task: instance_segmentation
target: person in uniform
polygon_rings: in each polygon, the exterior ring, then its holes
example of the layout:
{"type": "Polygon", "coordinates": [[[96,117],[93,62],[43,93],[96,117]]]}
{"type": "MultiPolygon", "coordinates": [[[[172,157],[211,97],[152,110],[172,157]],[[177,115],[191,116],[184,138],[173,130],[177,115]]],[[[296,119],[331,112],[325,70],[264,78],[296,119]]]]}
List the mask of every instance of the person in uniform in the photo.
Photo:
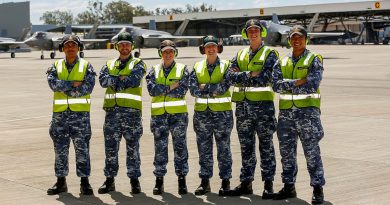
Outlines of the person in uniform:
{"type": "Polygon", "coordinates": [[[118,159],[118,153],[122,136],[126,141],[126,147],[127,153],[126,157],[127,175],[130,179],[131,189],[131,194],[136,194],[142,192],[138,178],[141,176],[140,165],[139,140],[143,133],[142,120],[142,79],[146,72],[146,66],[141,59],[133,57],[131,53],[134,43],[131,34],[126,31],[118,35],[118,41],[115,45],[115,49],[119,52],[119,57],[111,60],[107,61],[100,71],[99,80],[101,86],[106,89],[103,108],[106,112],[105,121],[103,127],[105,143],[105,156],[106,154],[104,173],[106,180],[103,185],[99,188],[98,193],[103,194],[111,191],[115,191],[115,183],[114,179],[117,175],[119,166],[118,159]]]}
{"type": "Polygon", "coordinates": [[[307,32],[303,27],[298,25],[293,27],[289,33],[289,42],[292,47],[292,52],[280,60],[281,64],[275,64],[273,72],[273,91],[280,93],[279,102],[279,113],[277,129],[282,166],[282,179],[284,186],[273,198],[279,200],[296,197],[295,183],[298,170],[297,163],[297,141],[299,136],[302,145],[307,164],[307,168],[310,175],[310,184],[313,188],[312,204],[322,204],[324,199],[322,186],[325,184],[323,164],[321,159],[319,143],[324,134],[320,119],[320,93],[319,86],[322,79],[323,69],[322,58],[321,56],[306,49],[307,39],[307,32]]]}
{"type": "Polygon", "coordinates": [[[218,151],[217,156],[219,168],[219,175],[222,180],[222,184],[218,195],[224,196],[230,193],[230,181],[232,169],[232,159],[230,145],[230,137],[233,126],[233,115],[231,102],[230,83],[225,74],[229,65],[229,61],[223,60],[218,57],[218,53],[223,52],[223,46],[216,37],[210,35],[203,38],[203,43],[199,48],[201,54],[206,55],[206,59],[195,63],[194,68],[190,75],[190,83],[189,87],[191,95],[195,97],[195,102],[193,122],[197,143],[199,158],[199,163],[200,167],[199,176],[201,179],[201,183],[195,192],[195,195],[203,195],[211,191],[209,179],[213,176],[213,137],[214,135],[218,151]]]}
{"type": "Polygon", "coordinates": [[[91,64],[82,58],[78,58],[78,52],[83,50],[83,45],[78,37],[74,35],[67,35],[63,37],[62,41],[59,45],[59,51],[65,53],[65,58],[57,61],[48,69],[47,74],[48,84],[54,93],[53,100],[53,114],[49,132],[54,145],[55,157],[55,174],[57,178],[55,185],[47,190],[47,195],[55,195],[68,190],[66,180],[69,171],[68,160],[70,140],[73,141],[75,152],[77,177],[81,177],[80,192],[84,195],[91,195],[93,192],[88,180],[91,170],[90,165],[89,144],[91,136],[90,115],[90,95],[94,87],[96,74],[91,64]]]}
{"type": "Polygon", "coordinates": [[[152,67],[146,77],[148,91],[152,97],[151,112],[151,130],[154,136],[154,143],[155,151],[154,164],[155,168],[154,173],[156,177],[156,183],[152,193],[157,196],[164,192],[163,178],[167,171],[166,166],[168,162],[168,138],[170,132],[172,136],[174,154],[174,160],[175,172],[178,177],[178,194],[187,194],[186,178],[185,178],[189,170],[188,165],[188,154],[186,138],[186,133],[188,125],[188,116],[185,96],[188,89],[188,80],[189,74],[185,65],[174,61],[178,53],[175,43],[169,40],[162,41],[158,52],[162,59],[161,63],[152,67]]]}
{"type": "Polygon", "coordinates": [[[236,102],[236,125],[241,149],[242,165],[240,177],[241,183],[230,193],[234,196],[253,193],[252,184],[254,177],[256,162],[256,132],[258,137],[261,163],[261,173],[264,184],[264,190],[262,194],[263,199],[273,199],[273,183],[276,166],[273,139],[273,134],[276,129],[275,109],[273,100],[274,96],[271,85],[272,75],[272,68],[278,59],[278,53],[274,50],[264,45],[263,39],[267,33],[266,28],[260,20],[256,19],[250,19],[246,23],[242,31],[242,35],[244,39],[249,39],[250,46],[239,51],[237,55],[233,58],[230,66],[227,72],[228,77],[234,86],[232,98],[232,102],[236,102]]]}

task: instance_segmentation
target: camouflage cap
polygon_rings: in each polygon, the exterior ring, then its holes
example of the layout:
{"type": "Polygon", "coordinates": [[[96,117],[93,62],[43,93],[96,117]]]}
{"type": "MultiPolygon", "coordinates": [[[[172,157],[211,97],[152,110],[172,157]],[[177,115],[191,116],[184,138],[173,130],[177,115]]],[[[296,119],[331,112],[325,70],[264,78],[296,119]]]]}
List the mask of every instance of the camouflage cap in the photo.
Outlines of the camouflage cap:
{"type": "Polygon", "coordinates": [[[216,38],[216,37],[212,35],[208,35],[208,36],[203,37],[203,46],[206,46],[212,44],[218,45],[218,38],[216,38]]]}
{"type": "Polygon", "coordinates": [[[245,30],[248,30],[249,28],[256,27],[260,29],[261,30],[263,26],[261,21],[257,19],[249,19],[245,24],[245,30]]]}
{"type": "Polygon", "coordinates": [[[79,37],[75,35],[69,34],[65,35],[62,39],[62,44],[65,45],[67,43],[72,41],[78,45],[80,45],[81,42],[80,41],[79,37]]]}
{"type": "Polygon", "coordinates": [[[119,34],[118,37],[118,42],[116,43],[120,43],[124,42],[129,43],[133,43],[133,38],[131,34],[127,32],[123,32],[119,34]]]}
{"type": "Polygon", "coordinates": [[[168,49],[176,50],[176,46],[174,42],[170,40],[166,40],[162,41],[160,45],[160,49],[162,52],[168,49]]]}
{"type": "Polygon", "coordinates": [[[307,37],[307,32],[305,28],[303,26],[299,25],[296,25],[292,27],[289,33],[289,38],[291,38],[294,34],[298,34],[298,35],[307,37]]]}

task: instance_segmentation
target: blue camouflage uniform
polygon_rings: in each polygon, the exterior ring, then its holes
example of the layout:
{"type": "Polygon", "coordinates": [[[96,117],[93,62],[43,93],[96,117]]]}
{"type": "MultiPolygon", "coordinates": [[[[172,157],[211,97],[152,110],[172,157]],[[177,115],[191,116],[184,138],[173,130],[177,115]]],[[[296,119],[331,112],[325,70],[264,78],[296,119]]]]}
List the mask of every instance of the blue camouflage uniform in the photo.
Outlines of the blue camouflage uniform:
{"type": "MultiPolygon", "coordinates": [[[[232,158],[230,144],[230,137],[233,126],[233,113],[230,105],[230,110],[222,111],[213,111],[208,107],[203,111],[196,111],[195,109],[193,120],[194,130],[196,134],[199,157],[199,162],[200,166],[199,177],[202,179],[210,179],[213,175],[213,136],[214,134],[217,148],[217,157],[219,169],[219,175],[221,179],[230,179],[232,171],[232,158]]],[[[197,98],[209,99],[219,95],[225,94],[230,89],[230,81],[226,79],[226,72],[223,79],[218,84],[206,84],[204,89],[200,90],[195,68],[190,75],[189,86],[191,95],[197,98]]],[[[211,76],[217,65],[221,65],[219,57],[214,65],[207,64],[209,76],[211,76]]]]}
{"type": "MultiPolygon", "coordinates": [[[[126,148],[127,152],[126,156],[127,174],[128,178],[137,178],[141,176],[140,165],[141,165],[139,149],[139,140],[143,133],[142,120],[142,110],[136,108],[121,106],[116,103],[114,105],[109,107],[105,106],[104,109],[106,112],[105,120],[103,128],[105,141],[105,151],[106,155],[104,173],[105,177],[113,177],[117,176],[119,167],[118,158],[118,154],[122,137],[126,140],[126,148]]],[[[100,72],[99,79],[100,85],[104,88],[111,87],[116,92],[124,90],[128,88],[136,88],[142,86],[142,79],[146,72],[145,65],[141,60],[132,68],[130,76],[129,74],[121,81],[117,75],[110,75],[108,66],[104,65],[100,72]]],[[[116,62],[119,61],[118,70],[126,69],[127,64],[132,60],[132,55],[129,58],[123,61],[119,59],[115,59],[116,62]]]]}
{"type": "MultiPolygon", "coordinates": [[[[276,123],[274,103],[273,101],[252,101],[246,98],[242,101],[236,102],[236,110],[235,114],[236,118],[236,126],[241,147],[242,166],[241,170],[240,179],[241,182],[253,181],[257,161],[256,158],[256,140],[255,136],[257,132],[259,142],[259,147],[261,163],[260,164],[262,180],[273,181],[276,167],[275,156],[273,141],[273,134],[276,129],[276,123]]],[[[263,65],[263,70],[257,77],[251,78],[250,72],[242,72],[246,68],[242,68],[239,67],[237,55],[232,59],[231,64],[227,72],[227,76],[233,85],[239,84],[243,86],[252,87],[266,87],[270,85],[271,81],[273,65],[277,62],[278,58],[276,51],[272,50],[266,58],[263,65]],[[241,72],[235,72],[234,73],[233,68],[239,68],[241,72]]],[[[256,52],[252,52],[249,48],[249,63],[253,58],[264,46],[263,42],[256,52]]]]}
{"type": "MultiPolygon", "coordinates": [[[[188,124],[188,113],[182,113],[170,114],[166,112],[161,115],[152,116],[150,127],[154,137],[154,143],[155,151],[154,164],[155,168],[154,173],[156,177],[163,177],[167,171],[166,166],[168,162],[168,138],[169,134],[171,132],[174,152],[174,162],[175,172],[177,176],[186,176],[189,170],[188,163],[188,152],[186,139],[186,135],[188,124]]],[[[156,76],[154,68],[151,68],[146,77],[147,86],[150,96],[165,96],[175,98],[182,98],[185,96],[188,89],[188,80],[189,74],[187,68],[184,66],[184,72],[181,79],[179,80],[180,86],[173,90],[169,90],[169,85],[158,84],[156,81],[156,76]]],[[[166,78],[177,62],[173,62],[171,66],[163,69],[166,78]]]]}
{"type": "MultiPolygon", "coordinates": [[[[309,172],[311,180],[310,182],[311,186],[323,186],[325,183],[323,166],[320,153],[319,141],[323,138],[324,134],[320,119],[320,111],[319,107],[298,107],[294,104],[290,109],[280,109],[277,128],[277,133],[279,141],[282,166],[283,169],[282,176],[283,183],[287,184],[291,184],[295,183],[298,170],[296,157],[297,153],[297,144],[298,136],[302,144],[304,153],[307,163],[307,168],[309,172]]],[[[295,95],[306,95],[316,93],[322,80],[323,68],[322,60],[317,55],[308,67],[307,76],[307,82],[300,86],[295,86],[295,79],[284,79],[280,64],[276,64],[274,67],[273,76],[273,89],[282,95],[287,93],[291,93],[295,95]]],[[[295,66],[300,59],[305,58],[311,51],[305,50],[303,54],[297,58],[292,57],[292,53],[287,56],[292,60],[295,70],[295,66]]]]}
{"type": "MultiPolygon", "coordinates": [[[[58,177],[63,177],[67,176],[69,171],[68,160],[70,140],[73,140],[75,151],[77,176],[82,177],[89,177],[91,169],[90,166],[89,143],[91,137],[90,114],[89,112],[79,112],[71,111],[69,108],[62,112],[53,112],[52,121],[50,126],[49,133],[53,141],[55,154],[55,175],[58,177]]],[[[81,86],[77,87],[72,87],[72,81],[59,80],[56,68],[54,64],[47,70],[48,78],[48,83],[53,92],[61,92],[68,96],[75,98],[87,95],[91,93],[94,87],[96,74],[91,64],[87,63],[87,68],[83,82],[81,86]]],[[[77,58],[75,62],[71,65],[70,65],[65,61],[66,68],[70,74],[71,69],[79,69],[72,67],[81,59],[77,58]]]]}

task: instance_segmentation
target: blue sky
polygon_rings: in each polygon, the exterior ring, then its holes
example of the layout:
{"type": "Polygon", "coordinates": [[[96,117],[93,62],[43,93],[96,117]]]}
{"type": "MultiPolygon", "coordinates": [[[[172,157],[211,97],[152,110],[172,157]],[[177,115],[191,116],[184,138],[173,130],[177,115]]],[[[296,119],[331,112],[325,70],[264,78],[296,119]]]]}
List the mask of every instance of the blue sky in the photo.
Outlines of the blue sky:
{"type": "MultiPolygon", "coordinates": [[[[200,6],[204,1],[206,4],[213,5],[218,10],[244,9],[249,8],[272,7],[299,5],[313,4],[313,0],[216,0],[210,1],[188,0],[144,0],[140,1],[126,1],[133,5],[141,5],[147,10],[153,10],[156,8],[173,8],[180,7],[185,8],[185,4],[190,4],[196,6],[200,6]]],[[[43,24],[39,19],[45,11],[61,10],[62,11],[72,11],[75,17],[79,13],[86,10],[86,8],[88,5],[88,0],[74,0],[70,1],[64,0],[30,0],[30,10],[31,20],[32,24],[43,24]]],[[[318,4],[323,3],[352,2],[363,1],[371,1],[369,0],[318,0],[314,2],[318,4]]],[[[102,1],[105,6],[108,2],[112,2],[114,0],[102,0],[102,1]]],[[[10,2],[12,1],[6,0],[0,0],[0,3],[10,2]]],[[[22,2],[28,0],[13,0],[13,2],[22,2]]]]}

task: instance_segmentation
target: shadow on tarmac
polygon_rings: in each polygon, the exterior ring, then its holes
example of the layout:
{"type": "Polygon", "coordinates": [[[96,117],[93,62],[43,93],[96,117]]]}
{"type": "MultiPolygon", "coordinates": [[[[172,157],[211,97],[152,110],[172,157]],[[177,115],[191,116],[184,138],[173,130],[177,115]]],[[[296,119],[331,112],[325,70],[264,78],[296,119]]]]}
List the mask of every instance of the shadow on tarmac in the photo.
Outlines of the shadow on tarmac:
{"type": "MultiPolygon", "coordinates": [[[[185,194],[178,197],[172,194],[168,193],[164,193],[160,196],[162,200],[158,200],[152,197],[147,196],[145,193],[136,194],[131,197],[125,195],[120,192],[110,192],[108,193],[115,202],[116,205],[128,205],[132,204],[143,205],[162,205],[166,204],[177,205],[196,205],[201,204],[230,205],[238,205],[236,204],[245,205],[259,204],[266,205],[309,205],[311,204],[299,198],[294,198],[286,200],[264,200],[258,195],[249,195],[238,197],[221,197],[214,193],[208,193],[203,196],[196,196],[192,193],[185,194]]],[[[77,198],[70,193],[63,193],[56,199],[66,205],[89,204],[110,205],[105,203],[97,196],[93,195],[89,196],[81,195],[77,198]]],[[[325,201],[322,205],[333,205],[330,201],[325,201]]]]}

